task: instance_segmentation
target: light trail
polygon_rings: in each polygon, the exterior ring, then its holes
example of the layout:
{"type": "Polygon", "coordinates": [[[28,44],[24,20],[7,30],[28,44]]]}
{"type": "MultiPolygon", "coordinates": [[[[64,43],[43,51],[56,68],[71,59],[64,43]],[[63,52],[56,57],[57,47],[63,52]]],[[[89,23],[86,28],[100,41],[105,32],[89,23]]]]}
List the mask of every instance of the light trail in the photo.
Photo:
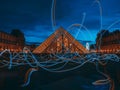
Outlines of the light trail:
{"type": "Polygon", "coordinates": [[[9,67],[11,67],[8,69],[14,68],[18,66],[30,65],[28,66],[32,67],[26,72],[25,80],[25,84],[21,85],[24,86],[25,86],[29,85],[31,76],[33,72],[38,71],[40,67],[41,68],[47,71],[56,73],[67,72],[78,69],[79,68],[83,66],[87,63],[94,63],[92,64],[96,63],[96,69],[98,72],[106,77],[106,79],[98,80],[92,83],[95,85],[98,85],[110,83],[111,81],[111,79],[105,74],[99,71],[98,66],[98,64],[101,64],[102,66],[106,65],[109,61],[118,62],[120,62],[120,57],[119,57],[115,54],[107,54],[99,55],[95,53],[89,53],[83,56],[81,55],[75,54],[71,57],[69,59],[69,56],[63,55],[62,57],[54,54],[52,55],[56,56],[56,60],[49,60],[48,58],[48,61],[42,61],[42,62],[35,57],[33,53],[28,50],[29,52],[30,53],[25,53],[24,51],[17,54],[13,54],[16,56],[13,56],[11,52],[8,50],[4,50],[4,51],[0,53],[0,57],[2,57],[4,53],[5,54],[9,54],[10,56],[10,61],[4,60],[0,61],[0,64],[4,64],[0,68],[9,67]],[[69,63],[78,64],[78,65],[65,69],[65,65],[66,67],[69,63]],[[73,60],[73,56],[74,58],[75,56],[79,57],[75,60],[73,60]],[[53,67],[57,65],[59,65],[59,67],[58,67],[54,68],[56,67],[53,67]],[[31,58],[34,60],[30,61],[28,60],[31,60],[31,58]],[[21,58],[22,56],[22,60],[21,58]]]}
{"type": "Polygon", "coordinates": [[[51,21],[53,30],[55,31],[56,24],[55,19],[55,10],[56,4],[56,0],[52,0],[52,1],[51,14],[51,21]]]}

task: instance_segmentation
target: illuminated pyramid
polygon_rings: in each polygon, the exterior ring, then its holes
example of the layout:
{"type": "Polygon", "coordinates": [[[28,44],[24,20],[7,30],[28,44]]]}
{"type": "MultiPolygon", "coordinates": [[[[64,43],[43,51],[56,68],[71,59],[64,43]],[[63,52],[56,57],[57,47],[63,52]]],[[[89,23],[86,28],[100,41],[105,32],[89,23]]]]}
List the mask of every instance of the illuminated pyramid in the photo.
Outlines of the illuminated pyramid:
{"type": "Polygon", "coordinates": [[[75,40],[73,36],[61,27],[59,28],[51,35],[49,35],[51,36],[47,38],[49,39],[47,39],[39,46],[32,52],[34,53],[72,53],[76,52],[81,54],[88,53],[88,52],[85,47],[76,40],[75,40]]]}

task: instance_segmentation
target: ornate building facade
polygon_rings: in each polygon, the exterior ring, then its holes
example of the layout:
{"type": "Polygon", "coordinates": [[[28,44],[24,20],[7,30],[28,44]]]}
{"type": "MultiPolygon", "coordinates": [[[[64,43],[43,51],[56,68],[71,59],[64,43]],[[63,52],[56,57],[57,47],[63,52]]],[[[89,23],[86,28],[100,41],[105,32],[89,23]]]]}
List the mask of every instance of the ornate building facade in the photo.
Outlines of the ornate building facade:
{"type": "Polygon", "coordinates": [[[120,30],[115,30],[117,31],[109,32],[108,30],[104,30],[100,33],[98,33],[96,41],[97,50],[98,52],[107,53],[116,53],[120,52],[120,30]],[[100,37],[101,35],[101,39],[100,37]]]}
{"type": "Polygon", "coordinates": [[[13,30],[11,33],[11,34],[1,31],[0,32],[0,51],[2,51],[6,49],[8,49],[12,52],[18,52],[22,51],[22,50],[24,46],[25,40],[24,35],[21,31],[17,30],[13,30]]]}

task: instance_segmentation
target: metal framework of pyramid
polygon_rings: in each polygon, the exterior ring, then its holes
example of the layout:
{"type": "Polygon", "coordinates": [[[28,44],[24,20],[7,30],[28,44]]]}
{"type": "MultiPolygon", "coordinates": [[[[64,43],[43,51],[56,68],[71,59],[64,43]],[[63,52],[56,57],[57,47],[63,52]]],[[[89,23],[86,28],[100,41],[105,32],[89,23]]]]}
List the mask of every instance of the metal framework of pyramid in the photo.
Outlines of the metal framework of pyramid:
{"type": "Polygon", "coordinates": [[[39,46],[32,52],[35,53],[66,53],[66,52],[68,53],[72,53],[76,52],[81,54],[88,53],[88,49],[87,51],[86,48],[76,40],[75,40],[73,36],[64,29],[61,27],[59,28],[51,35],[39,46]]]}

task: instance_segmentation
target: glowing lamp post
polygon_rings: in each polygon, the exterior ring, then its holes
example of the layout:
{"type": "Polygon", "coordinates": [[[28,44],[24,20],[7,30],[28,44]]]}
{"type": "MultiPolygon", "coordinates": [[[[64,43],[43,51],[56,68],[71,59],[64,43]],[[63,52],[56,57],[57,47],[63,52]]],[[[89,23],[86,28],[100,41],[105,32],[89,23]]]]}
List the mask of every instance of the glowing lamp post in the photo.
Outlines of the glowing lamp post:
{"type": "Polygon", "coordinates": [[[86,49],[89,50],[90,50],[90,47],[88,41],[86,44],[86,49]]]}

